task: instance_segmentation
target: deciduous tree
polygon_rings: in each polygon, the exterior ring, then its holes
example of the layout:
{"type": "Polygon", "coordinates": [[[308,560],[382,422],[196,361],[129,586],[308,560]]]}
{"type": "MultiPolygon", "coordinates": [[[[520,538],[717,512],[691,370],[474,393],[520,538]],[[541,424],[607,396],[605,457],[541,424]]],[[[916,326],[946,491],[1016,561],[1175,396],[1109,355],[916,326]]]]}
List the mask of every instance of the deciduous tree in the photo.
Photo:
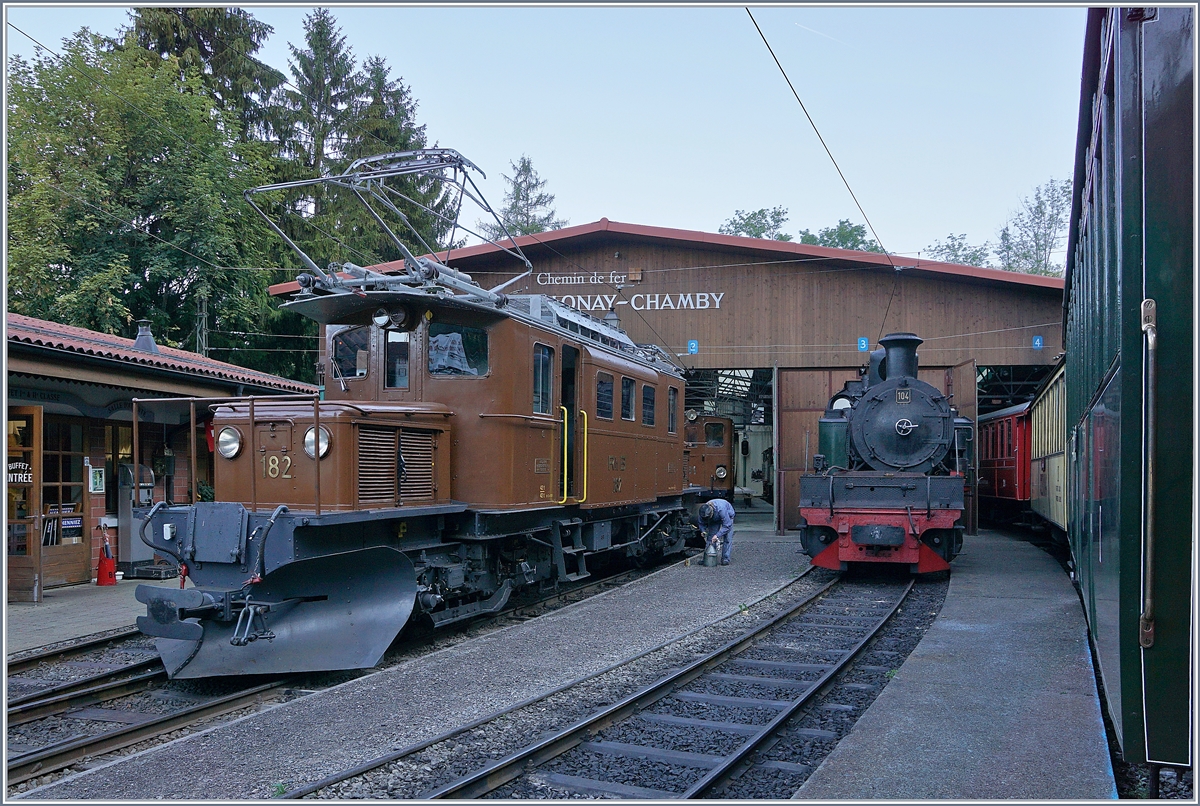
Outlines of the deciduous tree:
{"type": "Polygon", "coordinates": [[[263,274],[243,269],[262,265],[266,231],[244,213],[241,192],[264,178],[262,145],[239,141],[235,115],[217,108],[196,70],[185,68],[174,55],[164,58],[137,46],[131,33],[118,48],[85,29],[64,44],[62,56],[43,54],[31,62],[11,59],[8,83],[8,278],[10,310],[111,333],[134,336],[133,319],[149,318],[161,343],[186,347],[193,331],[196,293],[210,291],[218,329],[254,329],[267,305],[263,274]]]}
{"type": "Polygon", "coordinates": [[[815,235],[806,229],[800,231],[800,243],[852,250],[881,253],[884,251],[875,240],[867,238],[867,228],[861,224],[853,224],[847,219],[841,219],[836,226],[823,228],[815,235]]]}
{"type": "Polygon", "coordinates": [[[782,225],[788,220],[789,214],[787,208],[779,206],[770,209],[762,208],[752,211],[736,210],[734,215],[717,230],[722,234],[785,241],[794,240],[790,234],[781,231],[782,225]]]}
{"type": "Polygon", "coordinates": [[[989,257],[991,253],[991,244],[985,241],[982,245],[972,245],[967,242],[965,233],[956,235],[951,233],[944,242],[940,240],[929,246],[923,251],[922,256],[935,260],[964,265],[983,267],[990,266],[989,257]]]}
{"type": "Polygon", "coordinates": [[[1022,199],[1020,207],[1011,214],[1006,225],[1000,230],[995,251],[999,265],[1006,270],[1056,276],[1062,273],[1065,263],[1056,261],[1053,257],[1065,240],[1071,205],[1072,181],[1050,179],[1046,184],[1035,188],[1033,195],[1022,199]]]}

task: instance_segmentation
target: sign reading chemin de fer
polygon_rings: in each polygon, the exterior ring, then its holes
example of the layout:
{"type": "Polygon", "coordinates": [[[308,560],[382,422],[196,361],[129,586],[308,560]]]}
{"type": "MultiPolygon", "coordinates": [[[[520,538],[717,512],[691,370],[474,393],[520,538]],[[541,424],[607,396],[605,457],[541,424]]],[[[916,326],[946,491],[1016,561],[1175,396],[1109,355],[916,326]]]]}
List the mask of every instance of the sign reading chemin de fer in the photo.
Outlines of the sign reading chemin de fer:
{"type": "MultiPolygon", "coordinates": [[[[645,293],[639,292],[631,295],[628,300],[620,299],[618,294],[599,294],[577,293],[550,295],[553,299],[580,310],[597,311],[607,311],[621,305],[628,305],[635,310],[719,310],[725,292],[645,293]]],[[[627,283],[627,275],[616,272],[585,272],[570,274],[553,274],[544,272],[534,275],[535,283],[540,286],[594,286],[598,285],[619,286],[627,283]]]]}

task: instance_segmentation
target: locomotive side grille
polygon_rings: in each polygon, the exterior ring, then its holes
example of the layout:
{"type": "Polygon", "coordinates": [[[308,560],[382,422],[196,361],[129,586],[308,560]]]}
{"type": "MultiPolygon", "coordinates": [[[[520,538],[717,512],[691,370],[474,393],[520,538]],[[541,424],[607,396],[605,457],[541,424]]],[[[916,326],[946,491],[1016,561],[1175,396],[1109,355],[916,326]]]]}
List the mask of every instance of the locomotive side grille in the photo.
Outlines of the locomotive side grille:
{"type": "Polygon", "coordinates": [[[393,429],[359,426],[358,492],[360,504],[394,506],[397,498],[397,431],[393,429]]]}
{"type": "Polygon", "coordinates": [[[433,499],[435,495],[434,470],[434,432],[409,430],[405,429],[400,432],[401,446],[405,470],[401,485],[401,497],[402,501],[433,499]]]}

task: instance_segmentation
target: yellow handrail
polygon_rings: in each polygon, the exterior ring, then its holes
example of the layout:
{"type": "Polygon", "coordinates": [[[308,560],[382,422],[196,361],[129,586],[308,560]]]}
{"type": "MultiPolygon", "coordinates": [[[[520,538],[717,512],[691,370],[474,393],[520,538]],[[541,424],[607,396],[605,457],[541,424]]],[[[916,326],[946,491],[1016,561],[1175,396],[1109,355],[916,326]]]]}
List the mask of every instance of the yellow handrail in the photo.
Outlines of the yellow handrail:
{"type": "Polygon", "coordinates": [[[568,468],[567,466],[568,458],[568,414],[566,406],[559,406],[563,416],[562,447],[563,454],[562,471],[562,488],[563,498],[556,503],[565,504],[567,500],[568,468]]]}
{"type": "Polygon", "coordinates": [[[588,466],[587,462],[588,454],[588,435],[587,416],[584,410],[580,409],[579,412],[583,419],[583,439],[584,443],[583,450],[583,473],[582,496],[577,503],[586,502],[587,494],[588,466]]]}

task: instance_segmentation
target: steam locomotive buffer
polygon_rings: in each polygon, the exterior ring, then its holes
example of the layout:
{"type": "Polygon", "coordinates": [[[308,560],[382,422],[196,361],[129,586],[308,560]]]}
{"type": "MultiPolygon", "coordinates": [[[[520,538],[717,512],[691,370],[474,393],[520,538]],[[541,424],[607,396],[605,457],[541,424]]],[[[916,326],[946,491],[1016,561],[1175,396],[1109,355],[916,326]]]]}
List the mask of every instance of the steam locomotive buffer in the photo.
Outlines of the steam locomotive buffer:
{"type": "Polygon", "coordinates": [[[970,466],[971,420],[958,416],[945,395],[917,377],[917,347],[923,340],[910,333],[894,333],[880,339],[883,349],[874,351],[862,379],[846,382],[843,389],[831,398],[819,425],[820,453],[814,457],[814,472],[800,476],[801,540],[814,565],[844,571],[850,563],[907,563],[915,574],[945,570],[962,547],[965,471],[970,466]]]}

